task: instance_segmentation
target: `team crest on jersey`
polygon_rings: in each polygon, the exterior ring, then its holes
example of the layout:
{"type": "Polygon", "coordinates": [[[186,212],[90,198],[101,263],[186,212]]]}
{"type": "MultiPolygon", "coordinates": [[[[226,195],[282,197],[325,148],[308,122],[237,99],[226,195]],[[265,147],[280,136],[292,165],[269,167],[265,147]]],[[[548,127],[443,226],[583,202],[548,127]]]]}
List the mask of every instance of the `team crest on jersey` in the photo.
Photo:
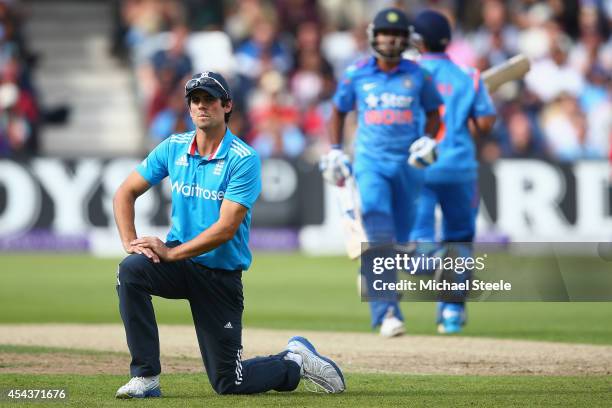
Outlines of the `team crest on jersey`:
{"type": "Polygon", "coordinates": [[[221,173],[223,169],[224,164],[224,160],[219,160],[216,164],[213,170],[213,175],[221,175],[221,173]]]}
{"type": "Polygon", "coordinates": [[[175,165],[179,166],[183,166],[187,167],[188,165],[187,155],[182,155],[175,161],[175,165]]]}

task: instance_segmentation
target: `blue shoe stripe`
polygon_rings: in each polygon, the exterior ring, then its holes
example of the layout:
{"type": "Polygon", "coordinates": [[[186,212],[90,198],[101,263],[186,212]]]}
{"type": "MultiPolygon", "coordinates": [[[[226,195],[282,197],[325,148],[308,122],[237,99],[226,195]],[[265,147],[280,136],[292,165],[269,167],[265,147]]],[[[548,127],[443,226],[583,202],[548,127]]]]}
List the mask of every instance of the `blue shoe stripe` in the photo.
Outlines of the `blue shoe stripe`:
{"type": "Polygon", "coordinates": [[[319,354],[316,350],[314,346],[305,338],[301,336],[293,336],[288,342],[296,341],[301,343],[318,357],[329,363],[334,368],[341,378],[343,384],[346,388],[345,380],[342,372],[333,360],[319,354]]]}
{"type": "Polygon", "coordinates": [[[162,396],[160,387],[157,387],[150,390],[145,391],[143,395],[131,395],[132,397],[137,398],[143,398],[160,397],[162,396]]]}

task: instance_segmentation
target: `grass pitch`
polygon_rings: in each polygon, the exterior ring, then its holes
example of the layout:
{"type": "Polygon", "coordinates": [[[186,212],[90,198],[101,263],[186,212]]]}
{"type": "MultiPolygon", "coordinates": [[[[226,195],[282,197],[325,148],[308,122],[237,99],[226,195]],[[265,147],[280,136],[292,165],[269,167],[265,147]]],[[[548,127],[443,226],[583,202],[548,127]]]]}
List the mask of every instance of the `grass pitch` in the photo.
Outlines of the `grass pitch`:
{"type": "MultiPolygon", "coordinates": [[[[361,302],[356,289],[357,265],[342,257],[308,257],[298,254],[256,253],[252,268],[244,274],[245,300],[244,326],[284,329],[354,331],[370,331],[368,305],[361,302]]],[[[28,255],[0,255],[0,323],[120,323],[115,288],[118,259],[98,259],[84,255],[28,255]]],[[[600,344],[612,344],[612,303],[536,303],[532,302],[474,303],[468,304],[468,323],[464,335],[600,344]]],[[[402,309],[406,318],[408,332],[414,334],[435,334],[434,303],[402,303],[402,309]]],[[[158,322],[168,324],[192,324],[191,315],[186,301],[169,300],[154,298],[158,322]]],[[[588,265],[589,258],[571,258],[572,262],[588,265]]],[[[510,259],[507,267],[511,268],[516,259],[510,259]]]]}
{"type": "MultiPolygon", "coordinates": [[[[314,395],[301,388],[291,393],[270,393],[253,396],[215,396],[204,374],[167,374],[162,379],[163,399],[140,401],[121,401],[114,399],[115,390],[128,380],[127,376],[114,375],[22,374],[0,373],[0,389],[3,394],[10,389],[67,388],[68,400],[60,402],[15,402],[0,396],[0,406],[86,406],[111,407],[133,405],[176,407],[192,406],[221,407],[283,406],[350,407],[373,406],[500,406],[535,406],[592,407],[609,406],[612,395],[612,376],[460,376],[361,374],[347,372],[347,392],[340,395],[314,395]]],[[[369,331],[368,305],[361,302],[355,289],[356,265],[341,257],[311,258],[296,254],[255,254],[255,263],[244,279],[246,304],[245,326],[292,329],[358,331],[369,331]]],[[[104,260],[82,255],[0,255],[0,323],[120,323],[114,284],[118,260],[104,260]]],[[[469,303],[469,322],[464,335],[586,343],[612,344],[612,303],[523,303],[469,303]]],[[[430,303],[402,304],[410,334],[434,334],[434,305],[430,303]]],[[[187,302],[155,299],[158,323],[192,324],[187,302]]],[[[71,350],[3,346],[0,350],[41,355],[71,350]]],[[[96,360],[93,352],[89,361],[96,360]]],[[[577,258],[575,262],[589,262],[577,258]]]]}
{"type": "MultiPolygon", "coordinates": [[[[54,389],[65,388],[68,392],[68,398],[60,403],[52,402],[14,403],[14,406],[39,406],[110,407],[133,405],[153,407],[182,407],[186,406],[225,407],[275,407],[292,406],[303,407],[314,406],[318,407],[429,406],[476,407],[482,406],[509,407],[524,406],[597,407],[609,406],[611,392],[610,377],[503,377],[413,376],[346,373],[347,392],[337,395],[315,395],[305,390],[301,383],[297,391],[286,393],[269,392],[265,394],[249,396],[219,396],[214,393],[204,375],[186,374],[164,375],[161,382],[163,398],[137,401],[115,400],[114,395],[117,388],[129,379],[125,376],[97,375],[92,376],[72,375],[0,375],[0,385],[4,393],[7,389],[40,388],[54,389]]],[[[10,401],[5,397],[0,399],[0,404],[7,405],[10,401]]]]}

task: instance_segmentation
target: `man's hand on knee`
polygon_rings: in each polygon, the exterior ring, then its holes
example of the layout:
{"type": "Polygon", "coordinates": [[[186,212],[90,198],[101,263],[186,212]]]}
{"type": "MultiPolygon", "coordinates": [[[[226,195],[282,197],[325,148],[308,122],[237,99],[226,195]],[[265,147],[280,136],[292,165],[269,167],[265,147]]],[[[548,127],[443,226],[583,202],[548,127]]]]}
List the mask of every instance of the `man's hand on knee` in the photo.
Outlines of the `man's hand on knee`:
{"type": "Polygon", "coordinates": [[[161,261],[158,255],[152,250],[148,248],[136,245],[131,245],[125,250],[129,254],[140,254],[145,256],[155,263],[159,263],[161,261]]]}
{"type": "Polygon", "coordinates": [[[162,261],[172,261],[169,254],[170,248],[165,245],[165,243],[158,238],[154,237],[146,236],[148,237],[143,237],[133,240],[130,244],[144,255],[149,257],[153,262],[158,263],[162,261]],[[147,255],[151,253],[151,256],[147,255]]]}

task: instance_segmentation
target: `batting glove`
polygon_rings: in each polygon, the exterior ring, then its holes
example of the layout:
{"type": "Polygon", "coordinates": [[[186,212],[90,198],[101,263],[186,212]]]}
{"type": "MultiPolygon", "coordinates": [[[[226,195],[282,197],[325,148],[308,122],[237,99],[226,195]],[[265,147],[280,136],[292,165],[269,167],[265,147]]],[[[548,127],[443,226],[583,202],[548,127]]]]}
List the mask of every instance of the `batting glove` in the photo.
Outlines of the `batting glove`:
{"type": "Polygon", "coordinates": [[[437,142],[428,136],[423,136],[413,142],[409,149],[410,153],[408,163],[412,166],[420,169],[429,166],[437,160],[437,142]]]}
{"type": "Polygon", "coordinates": [[[322,156],[319,164],[319,168],[325,181],[333,185],[340,186],[344,185],[345,180],[352,174],[352,166],[349,158],[341,149],[333,148],[326,154],[322,156]]]}

